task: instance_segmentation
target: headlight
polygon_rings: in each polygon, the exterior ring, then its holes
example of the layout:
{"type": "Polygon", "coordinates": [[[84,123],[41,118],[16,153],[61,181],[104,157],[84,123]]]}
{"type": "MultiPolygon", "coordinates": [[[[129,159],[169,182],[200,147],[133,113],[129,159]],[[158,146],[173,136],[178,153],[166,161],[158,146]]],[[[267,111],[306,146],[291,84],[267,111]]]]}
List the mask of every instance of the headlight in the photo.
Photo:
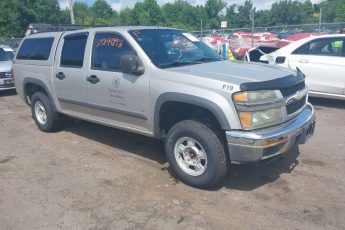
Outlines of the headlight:
{"type": "Polygon", "coordinates": [[[254,91],[240,92],[236,93],[233,95],[233,99],[235,103],[258,104],[276,100],[278,97],[277,92],[273,90],[262,90],[258,91],[254,91]]]}
{"type": "Polygon", "coordinates": [[[271,90],[262,90],[258,91],[254,91],[238,92],[233,95],[233,100],[237,109],[241,124],[243,129],[247,130],[263,128],[281,123],[283,120],[283,109],[282,111],[283,102],[281,97],[279,91],[271,90]]]}
{"type": "Polygon", "coordinates": [[[254,112],[239,112],[239,116],[241,123],[243,129],[257,129],[281,123],[282,121],[282,111],[281,107],[277,107],[277,108],[270,109],[254,112]]]}

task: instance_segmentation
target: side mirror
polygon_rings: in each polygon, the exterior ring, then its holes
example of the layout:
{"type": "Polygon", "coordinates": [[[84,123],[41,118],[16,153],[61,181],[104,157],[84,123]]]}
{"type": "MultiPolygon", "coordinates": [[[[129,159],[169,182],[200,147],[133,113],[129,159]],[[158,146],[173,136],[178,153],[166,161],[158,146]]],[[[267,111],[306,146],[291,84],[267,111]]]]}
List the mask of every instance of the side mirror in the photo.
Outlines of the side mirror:
{"type": "Polygon", "coordinates": [[[121,68],[124,73],[133,74],[138,76],[143,74],[144,72],[144,67],[142,62],[138,56],[136,55],[123,55],[120,60],[121,68]]]}

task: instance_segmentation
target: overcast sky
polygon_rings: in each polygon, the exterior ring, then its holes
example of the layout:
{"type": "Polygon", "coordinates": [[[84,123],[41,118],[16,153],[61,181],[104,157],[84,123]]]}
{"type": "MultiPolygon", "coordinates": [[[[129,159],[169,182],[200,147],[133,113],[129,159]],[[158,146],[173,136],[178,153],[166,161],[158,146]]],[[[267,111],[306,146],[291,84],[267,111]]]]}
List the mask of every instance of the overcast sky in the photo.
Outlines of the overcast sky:
{"type": "MultiPolygon", "coordinates": [[[[141,1],[139,0],[107,0],[108,2],[112,7],[114,9],[118,11],[124,8],[129,7],[133,7],[136,2],[141,1]]],[[[278,1],[270,0],[253,0],[254,4],[254,6],[258,9],[269,9],[273,3],[278,1]]],[[[203,5],[205,4],[206,0],[186,0],[189,2],[194,5],[202,4],[203,5]]],[[[244,0],[225,0],[228,4],[232,4],[234,3],[238,4],[242,4],[246,1],[244,0]]],[[[59,0],[61,9],[65,9],[68,5],[68,0],[59,0]]],[[[90,5],[91,5],[96,1],[94,0],[73,0],[75,3],[75,1],[84,2],[90,5]]],[[[173,2],[176,0],[158,0],[158,4],[162,5],[169,2],[173,2]]],[[[320,0],[311,0],[314,3],[322,1],[320,0]]],[[[303,2],[306,0],[300,0],[299,1],[303,2]]]]}

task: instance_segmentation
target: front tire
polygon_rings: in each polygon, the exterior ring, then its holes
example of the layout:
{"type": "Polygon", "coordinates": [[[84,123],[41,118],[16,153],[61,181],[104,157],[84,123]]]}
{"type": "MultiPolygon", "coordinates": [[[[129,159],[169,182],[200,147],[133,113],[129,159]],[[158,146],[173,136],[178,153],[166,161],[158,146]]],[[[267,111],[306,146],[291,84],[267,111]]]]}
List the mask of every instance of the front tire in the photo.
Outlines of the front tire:
{"type": "Polygon", "coordinates": [[[31,107],[32,115],[34,119],[36,124],[41,131],[46,132],[51,132],[55,131],[58,126],[59,121],[59,117],[58,113],[54,110],[50,100],[47,95],[42,92],[37,92],[33,94],[31,101],[31,107]]]}
{"type": "Polygon", "coordinates": [[[224,148],[217,136],[210,128],[198,122],[190,120],[185,120],[174,125],[169,131],[166,138],[165,147],[167,159],[171,167],[171,171],[183,182],[194,187],[212,187],[221,183],[227,171],[227,163],[224,148]]]}

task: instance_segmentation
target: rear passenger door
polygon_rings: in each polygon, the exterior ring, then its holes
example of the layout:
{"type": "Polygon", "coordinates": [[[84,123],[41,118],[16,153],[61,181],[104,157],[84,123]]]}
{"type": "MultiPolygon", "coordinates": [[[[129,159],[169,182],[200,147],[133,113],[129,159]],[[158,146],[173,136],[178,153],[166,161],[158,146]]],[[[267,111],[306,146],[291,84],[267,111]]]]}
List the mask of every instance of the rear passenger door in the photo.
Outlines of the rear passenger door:
{"type": "Polygon", "coordinates": [[[125,37],[118,33],[110,32],[95,32],[92,46],[90,50],[91,53],[90,68],[86,83],[87,87],[87,100],[89,104],[89,114],[96,119],[116,126],[120,128],[145,132],[149,131],[148,115],[149,107],[149,75],[148,71],[139,76],[130,74],[122,73],[120,64],[120,60],[123,55],[137,55],[137,54],[125,37]]]}
{"type": "Polygon", "coordinates": [[[62,37],[57,51],[54,71],[53,76],[54,87],[60,106],[64,113],[79,115],[84,115],[87,109],[85,98],[86,83],[85,78],[87,74],[87,68],[84,62],[85,50],[88,37],[88,33],[71,33],[73,34],[68,34],[62,37]]]}

